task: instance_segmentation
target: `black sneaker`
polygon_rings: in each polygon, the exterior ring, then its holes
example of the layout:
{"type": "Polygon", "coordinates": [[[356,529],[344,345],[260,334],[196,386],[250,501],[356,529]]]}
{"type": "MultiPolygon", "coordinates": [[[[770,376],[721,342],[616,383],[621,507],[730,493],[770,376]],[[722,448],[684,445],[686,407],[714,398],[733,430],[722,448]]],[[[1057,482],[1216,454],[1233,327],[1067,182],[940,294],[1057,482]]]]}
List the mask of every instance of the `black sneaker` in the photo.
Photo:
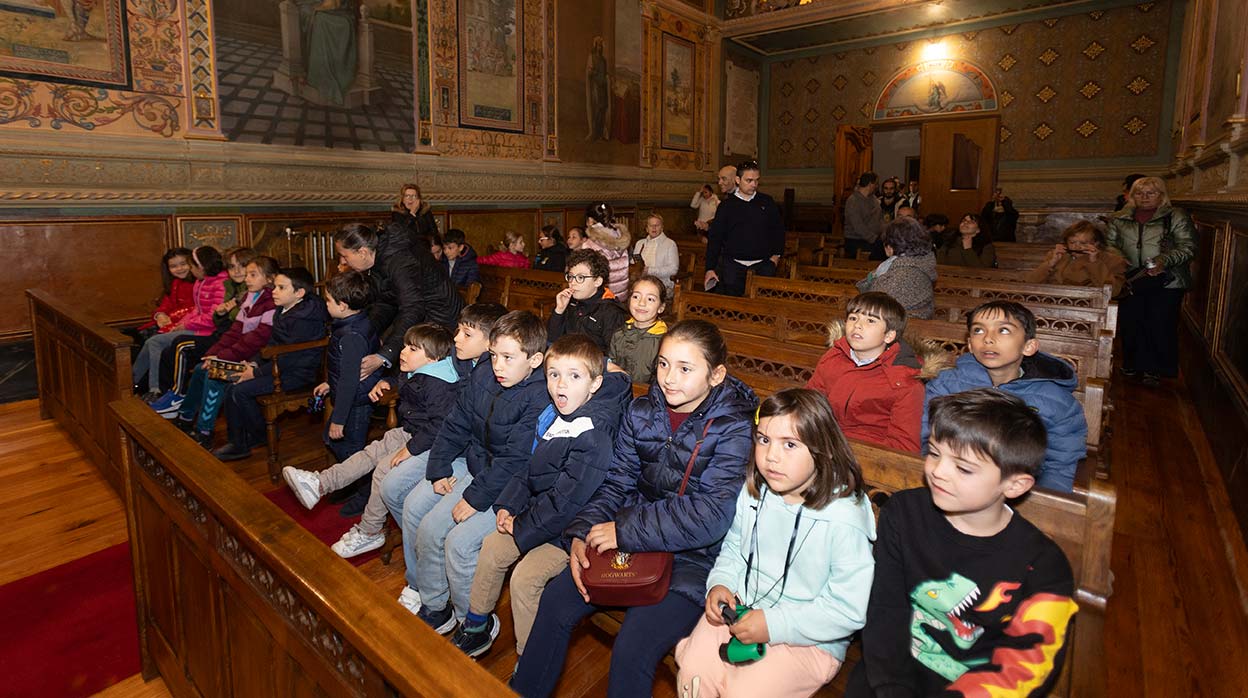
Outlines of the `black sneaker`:
{"type": "Polygon", "coordinates": [[[193,431],[192,436],[193,440],[204,448],[211,451],[212,447],[213,437],[212,433],[206,433],[197,431],[193,431]]]}
{"type": "Polygon", "coordinates": [[[456,620],[453,608],[450,604],[440,610],[432,610],[428,607],[423,605],[416,615],[433,628],[437,632],[442,635],[446,635],[452,632],[456,626],[456,620]]]}
{"type": "Polygon", "coordinates": [[[227,462],[241,460],[250,457],[251,453],[250,449],[243,448],[231,442],[213,451],[213,455],[223,462],[227,462]]]}
{"type": "Polygon", "coordinates": [[[501,624],[497,615],[492,612],[486,622],[480,626],[469,628],[466,623],[462,623],[452,639],[452,644],[470,657],[475,658],[488,651],[499,634],[501,624]]]}

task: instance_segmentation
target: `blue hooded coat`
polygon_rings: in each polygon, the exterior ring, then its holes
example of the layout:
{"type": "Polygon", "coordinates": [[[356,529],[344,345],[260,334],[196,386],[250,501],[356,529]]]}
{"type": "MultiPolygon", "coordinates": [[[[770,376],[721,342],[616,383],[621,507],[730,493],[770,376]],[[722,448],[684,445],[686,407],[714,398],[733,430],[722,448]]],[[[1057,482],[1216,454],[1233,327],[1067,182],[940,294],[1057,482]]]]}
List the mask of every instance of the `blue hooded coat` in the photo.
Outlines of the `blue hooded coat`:
{"type": "Polygon", "coordinates": [[[465,382],[461,380],[453,356],[448,356],[438,361],[428,364],[413,372],[400,388],[397,410],[399,422],[410,437],[406,447],[409,453],[415,455],[430,450],[436,435],[439,431],[447,412],[447,405],[453,404],[465,382]]]}

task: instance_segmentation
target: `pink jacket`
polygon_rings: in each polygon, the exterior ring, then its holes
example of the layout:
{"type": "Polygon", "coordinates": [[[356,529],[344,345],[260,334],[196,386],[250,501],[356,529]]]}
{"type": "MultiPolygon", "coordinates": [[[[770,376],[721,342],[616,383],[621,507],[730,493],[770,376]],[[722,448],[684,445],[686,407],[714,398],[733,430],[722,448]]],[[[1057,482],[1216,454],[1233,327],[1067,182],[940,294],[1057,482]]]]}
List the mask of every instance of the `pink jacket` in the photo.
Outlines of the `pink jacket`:
{"type": "Polygon", "coordinates": [[[483,265],[496,266],[510,268],[529,268],[530,264],[529,260],[526,256],[503,249],[477,259],[478,265],[483,265]]]}
{"type": "Polygon", "coordinates": [[[223,271],[215,276],[197,280],[194,285],[194,309],[179,323],[180,328],[191,332],[199,336],[206,336],[212,334],[215,328],[215,322],[213,316],[213,309],[224,301],[225,293],[224,282],[228,277],[227,272],[223,271]]]}

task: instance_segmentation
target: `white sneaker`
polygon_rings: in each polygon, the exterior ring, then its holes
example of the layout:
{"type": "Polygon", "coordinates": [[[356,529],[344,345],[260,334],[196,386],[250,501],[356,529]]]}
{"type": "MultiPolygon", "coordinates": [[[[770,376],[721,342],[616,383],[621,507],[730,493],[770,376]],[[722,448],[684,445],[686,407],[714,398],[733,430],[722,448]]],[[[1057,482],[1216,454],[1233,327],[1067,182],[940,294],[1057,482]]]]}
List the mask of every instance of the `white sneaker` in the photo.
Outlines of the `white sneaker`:
{"type": "Polygon", "coordinates": [[[321,496],[319,479],[315,473],[287,466],[282,469],[283,478],[303,506],[309,510],[313,509],[319,501],[321,496]]]}
{"type": "Polygon", "coordinates": [[[385,543],[385,535],[381,532],[371,534],[365,533],[356,523],[330,548],[343,558],[349,558],[378,549],[385,543]]]}
{"type": "Polygon", "coordinates": [[[411,612],[415,613],[421,608],[421,602],[419,592],[410,586],[405,586],[398,598],[398,603],[411,612]]]}

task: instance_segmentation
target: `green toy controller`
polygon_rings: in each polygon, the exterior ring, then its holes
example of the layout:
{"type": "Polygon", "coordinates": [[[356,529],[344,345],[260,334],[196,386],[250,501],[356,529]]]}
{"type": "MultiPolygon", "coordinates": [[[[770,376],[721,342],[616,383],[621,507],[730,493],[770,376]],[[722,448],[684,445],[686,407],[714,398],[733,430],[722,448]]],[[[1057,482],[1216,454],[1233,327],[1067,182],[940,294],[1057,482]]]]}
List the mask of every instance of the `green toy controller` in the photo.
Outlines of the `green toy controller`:
{"type": "MultiPolygon", "coordinates": [[[[722,660],[733,665],[744,666],[760,660],[766,655],[766,644],[762,643],[752,644],[743,643],[734,636],[729,642],[721,645],[719,653],[722,660]]],[[[734,624],[751,609],[747,606],[739,604],[734,608],[725,603],[720,603],[721,614],[725,623],[730,626],[734,624]]]]}

